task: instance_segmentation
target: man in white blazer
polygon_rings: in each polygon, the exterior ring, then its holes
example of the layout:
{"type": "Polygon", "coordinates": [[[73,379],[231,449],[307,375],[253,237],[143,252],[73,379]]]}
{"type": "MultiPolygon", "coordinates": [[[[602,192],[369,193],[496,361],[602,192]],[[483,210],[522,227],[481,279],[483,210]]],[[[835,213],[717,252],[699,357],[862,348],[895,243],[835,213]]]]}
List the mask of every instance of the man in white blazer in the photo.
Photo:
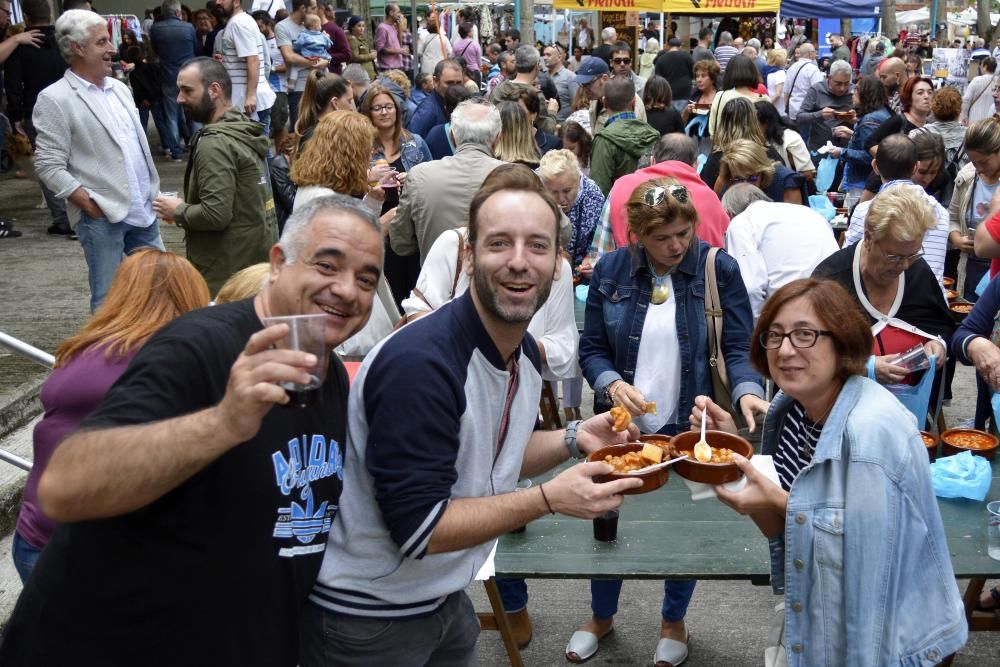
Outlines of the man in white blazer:
{"type": "Polygon", "coordinates": [[[111,77],[111,60],[116,51],[109,37],[106,21],[92,11],[69,10],[56,21],[55,36],[63,56],[69,63],[69,68],[61,79],[42,91],[34,108],[32,119],[38,134],[36,144],[36,172],[56,196],[67,200],[70,221],[75,224],[88,266],[92,311],[98,308],[124,255],[146,245],[164,250],[151,201],[159,194],[159,180],[131,93],[125,85],[111,77]]]}

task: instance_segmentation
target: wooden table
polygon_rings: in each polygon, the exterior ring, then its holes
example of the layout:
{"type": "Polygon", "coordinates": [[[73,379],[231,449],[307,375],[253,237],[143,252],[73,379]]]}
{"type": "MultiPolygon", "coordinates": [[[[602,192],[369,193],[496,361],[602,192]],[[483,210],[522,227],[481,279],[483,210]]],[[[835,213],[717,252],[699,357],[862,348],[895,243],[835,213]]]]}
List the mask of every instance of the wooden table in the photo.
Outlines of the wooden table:
{"type": "MultiPolygon", "coordinates": [[[[506,577],[570,579],[611,578],[646,579],[697,579],[748,580],[761,586],[769,583],[769,559],[766,541],[753,523],[715,500],[692,501],[683,480],[673,473],[664,488],[641,496],[627,496],[621,510],[617,542],[603,543],[593,539],[591,522],[557,515],[533,521],[523,533],[502,536],[496,556],[496,576],[506,577]]],[[[972,609],[987,579],[1000,578],[1000,561],[988,558],[986,544],[986,502],[1000,499],[1000,460],[993,465],[993,484],[985,502],[938,499],[957,579],[971,579],[964,596],[971,631],[1000,631],[1000,616],[972,616],[972,609]]],[[[502,611],[492,580],[486,584],[496,614],[483,614],[485,629],[500,629],[513,667],[522,664],[502,611]]]]}

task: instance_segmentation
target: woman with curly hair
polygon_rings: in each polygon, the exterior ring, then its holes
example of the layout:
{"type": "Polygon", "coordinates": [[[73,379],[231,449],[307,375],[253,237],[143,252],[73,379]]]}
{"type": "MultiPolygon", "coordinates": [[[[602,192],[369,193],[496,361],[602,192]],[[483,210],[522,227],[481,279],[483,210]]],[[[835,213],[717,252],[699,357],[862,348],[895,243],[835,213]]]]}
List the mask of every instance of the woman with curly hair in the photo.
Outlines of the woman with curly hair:
{"type": "MultiPolygon", "coordinates": [[[[913,130],[908,134],[912,139],[920,132],[929,132],[940,135],[944,143],[945,148],[946,164],[956,163],[961,157],[962,148],[964,144],[966,130],[959,120],[962,107],[962,96],[954,87],[944,87],[934,92],[931,99],[930,111],[934,121],[926,124],[923,128],[913,130]]],[[[957,168],[963,165],[957,164],[957,168]]]]}
{"type": "MultiPolygon", "coordinates": [[[[376,132],[371,155],[372,164],[370,177],[373,181],[382,177],[385,195],[381,209],[383,216],[399,205],[400,189],[404,183],[407,172],[416,165],[432,159],[431,153],[423,138],[403,128],[404,108],[400,99],[379,82],[375,82],[368,89],[360,112],[369,119],[376,132]]],[[[415,285],[420,272],[420,255],[401,256],[394,252],[386,238],[385,249],[384,270],[398,307],[415,285]]]]}
{"type": "Polygon", "coordinates": [[[309,74],[300,102],[298,115],[294,129],[294,145],[296,154],[300,153],[313,134],[320,119],[332,111],[343,110],[353,111],[355,107],[353,93],[350,83],[341,76],[323,71],[314,71],[309,74]]]}
{"type": "Polygon", "coordinates": [[[336,193],[363,198],[363,203],[376,213],[380,213],[385,196],[384,190],[380,186],[369,187],[368,167],[376,132],[368,118],[352,111],[334,111],[324,116],[317,126],[312,138],[299,155],[291,167],[290,176],[298,187],[294,202],[294,209],[314,198],[336,193]]]}

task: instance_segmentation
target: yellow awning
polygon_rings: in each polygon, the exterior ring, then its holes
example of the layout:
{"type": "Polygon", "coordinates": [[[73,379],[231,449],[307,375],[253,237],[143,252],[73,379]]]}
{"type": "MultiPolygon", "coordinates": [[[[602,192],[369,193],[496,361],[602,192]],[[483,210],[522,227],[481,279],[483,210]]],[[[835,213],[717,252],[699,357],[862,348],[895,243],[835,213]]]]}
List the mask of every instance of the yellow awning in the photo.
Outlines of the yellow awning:
{"type": "Polygon", "coordinates": [[[569,9],[579,11],[626,11],[661,12],[682,15],[698,14],[731,15],[769,13],[776,13],[780,7],[780,0],[552,0],[555,9],[569,9]]]}

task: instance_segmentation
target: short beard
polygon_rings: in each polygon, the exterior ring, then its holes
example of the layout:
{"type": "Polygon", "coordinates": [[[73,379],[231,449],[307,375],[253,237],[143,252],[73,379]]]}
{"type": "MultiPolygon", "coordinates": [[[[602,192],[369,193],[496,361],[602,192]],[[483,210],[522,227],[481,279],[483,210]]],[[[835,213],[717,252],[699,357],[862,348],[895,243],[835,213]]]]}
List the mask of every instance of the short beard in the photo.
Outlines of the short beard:
{"type": "Polygon", "coordinates": [[[198,123],[207,124],[211,122],[215,111],[214,105],[206,89],[203,94],[196,107],[184,106],[185,113],[190,120],[198,123]]]}
{"type": "Polygon", "coordinates": [[[502,321],[513,324],[529,322],[545,303],[550,295],[553,280],[554,270],[549,276],[549,280],[538,284],[536,290],[536,296],[534,301],[522,307],[510,307],[500,302],[496,292],[492,290],[489,280],[485,272],[477,270],[475,259],[473,255],[473,286],[479,301],[487,311],[502,321]]]}

